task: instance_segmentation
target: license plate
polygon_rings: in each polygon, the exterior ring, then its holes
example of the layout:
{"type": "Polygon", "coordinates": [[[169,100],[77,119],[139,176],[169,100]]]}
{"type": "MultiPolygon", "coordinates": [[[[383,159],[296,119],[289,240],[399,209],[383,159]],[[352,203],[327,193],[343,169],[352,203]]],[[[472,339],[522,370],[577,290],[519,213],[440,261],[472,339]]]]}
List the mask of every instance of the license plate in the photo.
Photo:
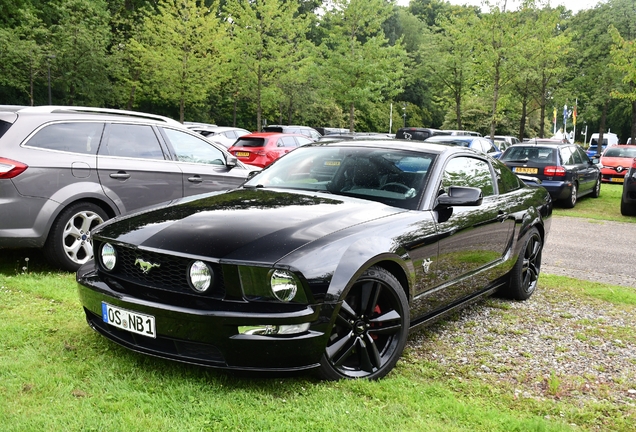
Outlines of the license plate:
{"type": "Polygon", "coordinates": [[[612,177],[611,179],[610,177],[610,182],[617,182],[622,183],[624,182],[624,178],[622,177],[612,177]]]}
{"type": "Polygon", "coordinates": [[[538,172],[538,168],[534,168],[518,167],[514,167],[514,171],[515,173],[532,174],[537,174],[538,172]]]}
{"type": "Polygon", "coordinates": [[[250,153],[248,152],[236,152],[236,156],[239,157],[249,157],[250,155],[250,153]]]}
{"type": "Polygon", "coordinates": [[[156,338],[155,323],[155,318],[152,316],[121,308],[102,302],[102,318],[104,322],[123,330],[149,337],[156,338]]]}

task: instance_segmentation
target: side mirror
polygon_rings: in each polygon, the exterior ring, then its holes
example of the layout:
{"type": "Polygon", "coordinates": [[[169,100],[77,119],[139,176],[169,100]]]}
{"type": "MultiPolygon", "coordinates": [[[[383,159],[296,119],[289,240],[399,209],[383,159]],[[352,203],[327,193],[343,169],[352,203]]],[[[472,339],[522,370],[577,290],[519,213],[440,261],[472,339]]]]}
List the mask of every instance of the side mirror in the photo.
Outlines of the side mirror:
{"type": "Polygon", "coordinates": [[[447,207],[458,206],[477,206],[482,205],[483,197],[481,189],[473,187],[466,187],[452,186],[448,188],[448,192],[441,194],[437,199],[438,205],[447,207]]]}
{"type": "Polygon", "coordinates": [[[228,155],[226,159],[226,166],[231,169],[237,166],[237,161],[238,161],[237,157],[232,155],[228,155]]]}

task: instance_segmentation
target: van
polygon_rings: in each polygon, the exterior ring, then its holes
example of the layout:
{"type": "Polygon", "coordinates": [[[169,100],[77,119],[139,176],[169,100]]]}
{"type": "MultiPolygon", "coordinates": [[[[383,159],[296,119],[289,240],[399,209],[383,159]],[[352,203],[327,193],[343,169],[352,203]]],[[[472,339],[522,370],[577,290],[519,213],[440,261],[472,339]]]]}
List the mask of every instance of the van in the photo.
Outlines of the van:
{"type": "MultiPolygon", "coordinates": [[[[603,138],[602,149],[603,151],[609,146],[618,145],[618,137],[615,133],[607,132],[603,134],[603,138]]],[[[586,152],[589,157],[594,157],[597,153],[597,149],[599,136],[598,132],[591,135],[591,136],[588,148],[586,152]]]]}

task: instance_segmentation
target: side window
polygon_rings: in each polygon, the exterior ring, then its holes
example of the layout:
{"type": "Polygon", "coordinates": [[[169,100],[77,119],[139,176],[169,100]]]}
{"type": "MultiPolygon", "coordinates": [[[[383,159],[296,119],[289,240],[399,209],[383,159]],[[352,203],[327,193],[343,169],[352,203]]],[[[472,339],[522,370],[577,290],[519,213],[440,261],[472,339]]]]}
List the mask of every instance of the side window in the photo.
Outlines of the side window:
{"type": "Polygon", "coordinates": [[[584,150],[579,147],[576,147],[576,151],[579,155],[583,163],[585,163],[590,162],[590,158],[589,158],[584,150]]]}
{"type": "Polygon", "coordinates": [[[575,147],[572,147],[572,151],[574,160],[576,164],[582,164],[584,161],[580,154],[577,150],[579,150],[575,147]]]}
{"type": "Polygon", "coordinates": [[[100,148],[100,154],[105,155],[122,157],[164,160],[164,155],[158,140],[151,126],[145,125],[123,124],[110,124],[107,143],[100,148]]]}
{"type": "Polygon", "coordinates": [[[301,137],[296,137],[297,143],[298,141],[298,146],[302,146],[313,142],[312,140],[307,138],[301,137]]]}
{"type": "Polygon", "coordinates": [[[176,153],[178,160],[182,162],[218,165],[225,165],[225,159],[223,153],[217,148],[205,141],[193,135],[172,129],[164,128],[164,131],[176,153]]]}
{"type": "Polygon", "coordinates": [[[292,136],[285,136],[281,138],[283,148],[284,147],[295,147],[297,146],[296,139],[292,136]]]}
{"type": "Polygon", "coordinates": [[[519,189],[521,186],[519,178],[508,168],[504,164],[498,160],[493,160],[493,166],[497,175],[497,182],[500,195],[519,189]]]}
{"type": "Polygon", "coordinates": [[[104,127],[104,123],[88,122],[75,122],[73,123],[58,123],[49,125],[38,131],[27,143],[28,146],[51,150],[85,154],[97,154],[98,148],[104,127]]]}
{"type": "Polygon", "coordinates": [[[572,150],[574,150],[570,147],[562,147],[560,150],[561,159],[563,165],[573,165],[576,163],[574,159],[572,150]]]}
{"type": "Polygon", "coordinates": [[[451,186],[477,187],[481,189],[484,197],[494,195],[494,187],[492,175],[488,163],[479,159],[468,157],[456,157],[448,162],[445,168],[442,184],[445,191],[451,186]]]}

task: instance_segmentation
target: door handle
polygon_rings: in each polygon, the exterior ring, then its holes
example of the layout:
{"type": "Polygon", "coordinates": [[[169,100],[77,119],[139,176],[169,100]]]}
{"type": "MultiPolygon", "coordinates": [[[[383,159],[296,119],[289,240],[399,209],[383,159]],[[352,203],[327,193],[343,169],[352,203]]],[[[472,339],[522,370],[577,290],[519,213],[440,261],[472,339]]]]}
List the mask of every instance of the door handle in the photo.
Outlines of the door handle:
{"type": "Polygon", "coordinates": [[[127,173],[123,171],[120,171],[120,172],[109,174],[110,178],[124,180],[130,178],[130,174],[127,173]]]}
{"type": "Polygon", "coordinates": [[[498,220],[503,223],[505,221],[506,221],[509,215],[507,212],[501,210],[500,209],[498,213],[497,220],[498,220]]]}
{"type": "Polygon", "coordinates": [[[188,177],[188,181],[194,183],[201,183],[203,181],[201,177],[198,175],[193,175],[195,176],[188,177]]]}

